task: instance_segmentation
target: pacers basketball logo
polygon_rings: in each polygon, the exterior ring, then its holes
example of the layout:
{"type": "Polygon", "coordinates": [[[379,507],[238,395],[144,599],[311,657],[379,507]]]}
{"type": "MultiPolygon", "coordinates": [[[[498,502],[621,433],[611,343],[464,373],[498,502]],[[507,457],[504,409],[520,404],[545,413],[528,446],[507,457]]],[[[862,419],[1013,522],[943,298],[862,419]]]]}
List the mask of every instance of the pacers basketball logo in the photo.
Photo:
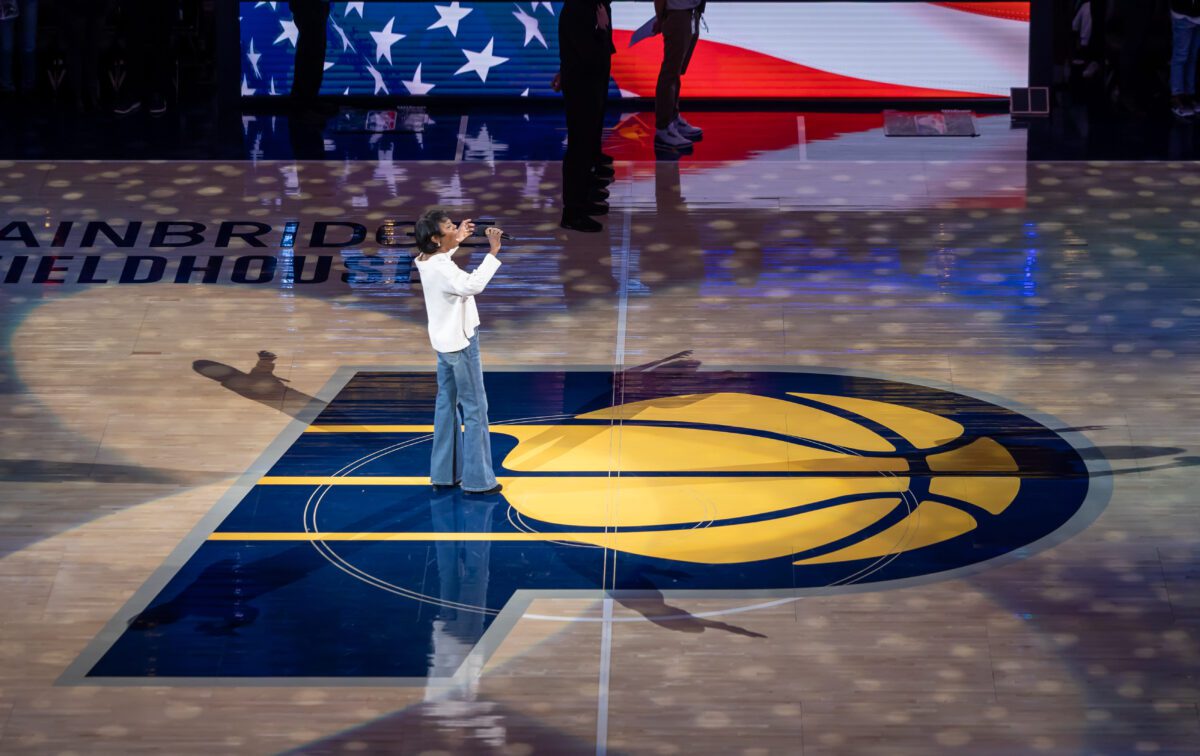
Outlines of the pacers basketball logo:
{"type": "Polygon", "coordinates": [[[778,397],[722,392],[657,398],[577,416],[572,424],[499,426],[494,431],[519,441],[502,462],[507,471],[539,475],[509,477],[505,496],[525,527],[588,528],[569,536],[583,542],[641,556],[700,563],[749,562],[792,555],[803,565],[878,559],[945,542],[977,530],[980,517],[1000,518],[1020,494],[1022,473],[1011,451],[994,438],[969,432],[961,423],[934,413],[890,402],[836,395],[790,392],[778,397]],[[579,474],[618,471],[621,477],[604,479],[579,474]]]}
{"type": "Polygon", "coordinates": [[[832,373],[734,372],[522,372],[488,373],[493,458],[504,492],[486,498],[430,488],[428,476],[435,384],[428,373],[355,372],[312,423],[279,444],[218,509],[220,524],[195,534],[195,549],[180,569],[165,568],[77,663],[80,679],[133,678],[433,678],[451,676],[488,633],[503,635],[536,596],[602,596],[609,592],[683,592],[721,597],[819,594],[955,576],[1046,547],[1086,524],[1103,504],[1105,490],[1071,440],[1070,429],[990,399],[915,383],[832,373]]]}

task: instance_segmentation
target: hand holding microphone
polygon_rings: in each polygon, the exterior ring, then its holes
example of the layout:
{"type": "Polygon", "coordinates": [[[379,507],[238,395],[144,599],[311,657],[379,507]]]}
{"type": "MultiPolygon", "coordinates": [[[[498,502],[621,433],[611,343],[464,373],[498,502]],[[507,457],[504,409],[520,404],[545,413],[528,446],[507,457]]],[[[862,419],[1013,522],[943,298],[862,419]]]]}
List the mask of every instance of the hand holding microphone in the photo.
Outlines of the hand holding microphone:
{"type": "Polygon", "coordinates": [[[490,239],[491,231],[496,230],[500,232],[500,238],[506,241],[518,241],[517,238],[493,226],[485,229],[485,235],[490,239]]]}
{"type": "Polygon", "coordinates": [[[496,255],[499,253],[501,246],[501,240],[505,238],[512,239],[500,229],[496,227],[489,227],[485,230],[485,234],[490,244],[489,254],[496,255]]]}

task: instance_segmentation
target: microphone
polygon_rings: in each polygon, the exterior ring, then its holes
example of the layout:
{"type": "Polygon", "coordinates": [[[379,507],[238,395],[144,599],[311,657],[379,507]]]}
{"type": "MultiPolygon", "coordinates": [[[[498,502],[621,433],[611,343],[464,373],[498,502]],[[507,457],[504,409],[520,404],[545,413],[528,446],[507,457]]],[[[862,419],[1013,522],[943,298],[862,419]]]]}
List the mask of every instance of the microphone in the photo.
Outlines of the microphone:
{"type": "MultiPolygon", "coordinates": [[[[505,241],[519,241],[517,238],[505,232],[501,232],[501,239],[505,241]]],[[[472,234],[472,236],[485,236],[487,234],[477,231],[472,234]]]]}

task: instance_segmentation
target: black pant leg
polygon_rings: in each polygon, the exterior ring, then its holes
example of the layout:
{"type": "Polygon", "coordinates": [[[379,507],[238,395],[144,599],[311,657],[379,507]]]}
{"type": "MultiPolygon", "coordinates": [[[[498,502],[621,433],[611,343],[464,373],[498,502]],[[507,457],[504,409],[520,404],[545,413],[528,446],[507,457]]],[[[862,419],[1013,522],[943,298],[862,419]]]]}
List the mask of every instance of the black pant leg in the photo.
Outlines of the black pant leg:
{"type": "Polygon", "coordinates": [[[145,67],[143,79],[145,95],[158,94],[166,96],[173,90],[173,77],[175,70],[171,36],[179,11],[179,0],[152,0],[145,3],[144,28],[145,49],[144,54],[145,67]]]}
{"type": "Polygon", "coordinates": [[[592,117],[590,141],[594,146],[594,150],[591,163],[596,164],[602,151],[603,133],[603,128],[606,111],[611,73],[611,59],[606,57],[601,68],[596,71],[591,83],[594,101],[592,117]]]}
{"type": "Polygon", "coordinates": [[[173,71],[173,62],[170,37],[174,21],[178,13],[178,0],[121,0],[121,35],[126,49],[129,78],[129,90],[134,96],[148,97],[153,94],[167,95],[170,90],[173,71]]]}
{"type": "Polygon", "coordinates": [[[330,12],[330,4],[321,0],[289,0],[289,7],[292,11],[298,32],[292,90],[292,97],[297,100],[308,101],[315,99],[319,93],[323,76],[327,40],[326,35],[327,22],[330,12]]]}
{"type": "Polygon", "coordinates": [[[566,113],[568,142],[563,161],[563,195],[564,215],[579,214],[587,203],[591,182],[591,170],[594,159],[593,129],[595,105],[594,90],[588,79],[588,72],[583,70],[563,68],[563,94],[566,113]]]}

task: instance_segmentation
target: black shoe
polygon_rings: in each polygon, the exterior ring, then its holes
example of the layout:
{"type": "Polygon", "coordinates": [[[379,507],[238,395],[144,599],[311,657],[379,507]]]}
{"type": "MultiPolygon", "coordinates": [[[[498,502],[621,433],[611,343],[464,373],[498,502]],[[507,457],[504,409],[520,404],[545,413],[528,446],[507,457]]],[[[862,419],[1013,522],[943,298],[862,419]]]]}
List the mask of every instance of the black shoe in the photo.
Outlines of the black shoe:
{"type": "Polygon", "coordinates": [[[594,202],[606,202],[611,194],[607,188],[597,187],[592,189],[589,195],[589,201],[594,202]]]}
{"type": "Polygon", "coordinates": [[[134,99],[128,100],[118,100],[113,106],[113,113],[117,115],[126,115],[131,114],[137,111],[141,108],[141,104],[140,100],[134,99]]]}
{"type": "Polygon", "coordinates": [[[607,202],[593,202],[583,207],[582,212],[587,215],[592,216],[609,214],[609,206],[607,202]]]}
{"type": "Polygon", "coordinates": [[[612,179],[615,175],[615,171],[611,166],[605,165],[601,165],[593,168],[593,175],[602,179],[612,179]]]}
{"type": "Polygon", "coordinates": [[[565,229],[576,231],[591,233],[602,231],[603,225],[587,215],[564,215],[559,225],[565,229]]]}
{"type": "Polygon", "coordinates": [[[167,103],[165,98],[160,94],[155,94],[150,98],[149,107],[150,114],[156,116],[163,115],[167,110],[167,103]]]}
{"type": "Polygon", "coordinates": [[[500,493],[504,489],[502,485],[498,483],[497,485],[490,489],[483,491],[464,491],[464,493],[474,495],[492,495],[500,493]]]}
{"type": "Polygon", "coordinates": [[[607,166],[611,167],[614,163],[614,159],[611,155],[601,152],[598,157],[596,161],[597,165],[607,166]]]}

